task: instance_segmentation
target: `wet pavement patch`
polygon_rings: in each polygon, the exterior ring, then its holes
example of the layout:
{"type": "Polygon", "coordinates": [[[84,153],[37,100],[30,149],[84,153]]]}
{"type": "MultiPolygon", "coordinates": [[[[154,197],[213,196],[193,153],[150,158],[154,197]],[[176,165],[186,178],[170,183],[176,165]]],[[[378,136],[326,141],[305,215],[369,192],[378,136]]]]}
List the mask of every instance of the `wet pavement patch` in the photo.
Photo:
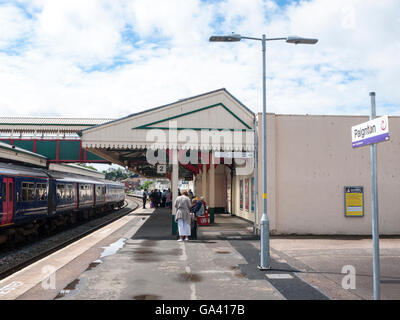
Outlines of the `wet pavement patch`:
{"type": "Polygon", "coordinates": [[[136,249],[132,252],[134,252],[134,254],[153,254],[156,253],[152,250],[148,249],[136,249]]]}
{"type": "Polygon", "coordinates": [[[155,262],[162,261],[160,257],[164,255],[168,255],[177,256],[182,255],[182,249],[178,248],[167,250],[161,250],[157,251],[153,250],[153,247],[157,246],[157,241],[153,240],[145,240],[140,243],[135,245],[140,245],[140,247],[136,248],[131,251],[126,251],[122,254],[129,254],[133,251],[134,260],[140,262],[155,262]]]}
{"type": "Polygon", "coordinates": [[[245,274],[243,274],[239,266],[235,265],[237,266],[232,266],[231,265],[230,270],[234,271],[238,271],[234,273],[234,277],[235,276],[239,278],[244,278],[245,276],[245,274]]]}
{"type": "Polygon", "coordinates": [[[160,298],[160,296],[149,294],[144,294],[140,295],[137,295],[132,298],[135,300],[159,300],[160,298]]]}
{"type": "Polygon", "coordinates": [[[122,247],[124,247],[126,239],[125,238],[121,238],[115,242],[111,244],[106,247],[101,247],[104,249],[103,252],[100,257],[101,258],[116,254],[122,247]]]}
{"type": "Polygon", "coordinates": [[[76,287],[80,281],[79,279],[75,279],[75,280],[68,284],[64,289],[60,291],[56,297],[53,299],[59,299],[64,297],[72,291],[76,289],[76,287]]]}
{"type": "Polygon", "coordinates": [[[141,242],[140,245],[143,246],[155,246],[157,245],[157,241],[153,240],[145,240],[141,242]]]}
{"type": "Polygon", "coordinates": [[[134,260],[137,262],[150,262],[148,263],[155,262],[160,262],[161,260],[160,258],[154,255],[146,254],[137,254],[134,256],[134,260]]]}
{"type": "Polygon", "coordinates": [[[221,254],[228,254],[232,252],[221,250],[217,250],[214,252],[221,254]]]}
{"type": "Polygon", "coordinates": [[[238,272],[234,274],[237,278],[244,278],[245,276],[242,272],[238,272]]]}
{"type": "Polygon", "coordinates": [[[198,275],[197,274],[189,273],[185,272],[178,275],[178,280],[184,282],[200,282],[202,278],[198,275]]]}
{"type": "Polygon", "coordinates": [[[86,270],[84,271],[88,271],[93,269],[99,265],[100,263],[101,265],[101,262],[97,262],[93,261],[95,262],[90,263],[86,270]]]}

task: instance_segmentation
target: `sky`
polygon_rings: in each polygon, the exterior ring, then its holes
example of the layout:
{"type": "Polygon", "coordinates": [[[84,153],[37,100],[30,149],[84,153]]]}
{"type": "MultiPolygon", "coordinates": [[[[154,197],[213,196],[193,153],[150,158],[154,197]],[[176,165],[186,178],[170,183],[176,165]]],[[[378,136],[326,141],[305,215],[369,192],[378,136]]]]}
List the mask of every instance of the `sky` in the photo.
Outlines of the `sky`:
{"type": "Polygon", "coordinates": [[[116,118],[221,88],[225,88],[254,112],[262,112],[262,64],[261,45],[259,41],[245,40],[233,43],[212,43],[207,40],[212,35],[237,33],[245,36],[260,37],[264,34],[269,38],[297,35],[320,39],[316,45],[295,45],[280,41],[267,41],[267,111],[282,114],[327,114],[368,115],[370,106],[369,92],[376,92],[377,114],[400,115],[400,93],[399,86],[400,64],[400,0],[223,0],[56,0],[0,0],[0,116],[85,117],[116,118]]]}

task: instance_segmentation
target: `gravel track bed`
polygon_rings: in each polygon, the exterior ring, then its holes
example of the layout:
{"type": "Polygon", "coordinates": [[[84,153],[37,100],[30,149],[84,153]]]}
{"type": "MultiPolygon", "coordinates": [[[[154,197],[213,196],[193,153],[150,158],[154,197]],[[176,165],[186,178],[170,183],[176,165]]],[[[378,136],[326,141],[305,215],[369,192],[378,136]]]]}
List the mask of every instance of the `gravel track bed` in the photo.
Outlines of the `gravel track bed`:
{"type": "Polygon", "coordinates": [[[129,199],[128,205],[120,210],[115,210],[105,215],[82,223],[76,226],[73,226],[68,229],[61,231],[54,235],[37,240],[31,244],[24,245],[23,247],[15,249],[11,251],[4,252],[0,252],[0,275],[0,280],[9,275],[1,275],[3,273],[11,268],[16,267],[24,262],[37,256],[72,239],[76,239],[83,235],[86,235],[87,232],[101,225],[112,222],[138,208],[140,204],[133,199],[129,199]]]}

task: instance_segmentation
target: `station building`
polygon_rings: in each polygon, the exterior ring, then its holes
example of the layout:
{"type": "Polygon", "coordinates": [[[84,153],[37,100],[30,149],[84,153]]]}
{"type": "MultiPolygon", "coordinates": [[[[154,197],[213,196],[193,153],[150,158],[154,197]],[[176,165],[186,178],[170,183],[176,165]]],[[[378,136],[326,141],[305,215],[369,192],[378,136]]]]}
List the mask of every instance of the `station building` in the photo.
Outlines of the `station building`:
{"type": "MultiPolygon", "coordinates": [[[[259,223],[263,212],[262,203],[262,113],[255,114],[225,89],[220,89],[87,128],[81,131],[82,146],[92,153],[109,161],[127,167],[140,174],[155,177],[167,177],[171,179],[173,199],[177,196],[178,179],[193,180],[195,194],[204,197],[210,209],[212,223],[214,215],[224,211],[254,223],[255,229],[259,229],[259,223]],[[157,173],[158,164],[165,164],[167,169],[165,173],[157,173]]],[[[272,234],[331,235],[371,235],[371,175],[369,147],[352,148],[351,137],[351,127],[369,120],[367,116],[282,115],[269,113],[267,117],[267,202],[267,210],[272,234]]],[[[378,173],[380,233],[387,235],[400,234],[400,117],[390,116],[389,120],[390,130],[390,141],[378,144],[378,173]]]]}

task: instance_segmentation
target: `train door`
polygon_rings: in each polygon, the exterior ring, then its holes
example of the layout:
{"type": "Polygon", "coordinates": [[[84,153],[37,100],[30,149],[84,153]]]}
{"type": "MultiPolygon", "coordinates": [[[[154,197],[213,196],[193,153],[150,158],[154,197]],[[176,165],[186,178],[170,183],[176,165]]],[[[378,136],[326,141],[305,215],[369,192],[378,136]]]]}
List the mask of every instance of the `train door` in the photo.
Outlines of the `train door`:
{"type": "Polygon", "coordinates": [[[92,206],[95,207],[96,203],[96,185],[94,184],[92,185],[93,189],[93,195],[92,206]]]}
{"type": "Polygon", "coordinates": [[[77,183],[76,182],[74,187],[75,189],[75,210],[78,210],[79,206],[79,184],[77,183]]]}
{"type": "Polygon", "coordinates": [[[14,203],[14,195],[13,191],[14,189],[14,185],[13,178],[8,178],[4,177],[3,180],[3,188],[2,192],[3,196],[2,195],[3,213],[2,218],[1,225],[3,225],[11,223],[13,215],[14,203]]]}

